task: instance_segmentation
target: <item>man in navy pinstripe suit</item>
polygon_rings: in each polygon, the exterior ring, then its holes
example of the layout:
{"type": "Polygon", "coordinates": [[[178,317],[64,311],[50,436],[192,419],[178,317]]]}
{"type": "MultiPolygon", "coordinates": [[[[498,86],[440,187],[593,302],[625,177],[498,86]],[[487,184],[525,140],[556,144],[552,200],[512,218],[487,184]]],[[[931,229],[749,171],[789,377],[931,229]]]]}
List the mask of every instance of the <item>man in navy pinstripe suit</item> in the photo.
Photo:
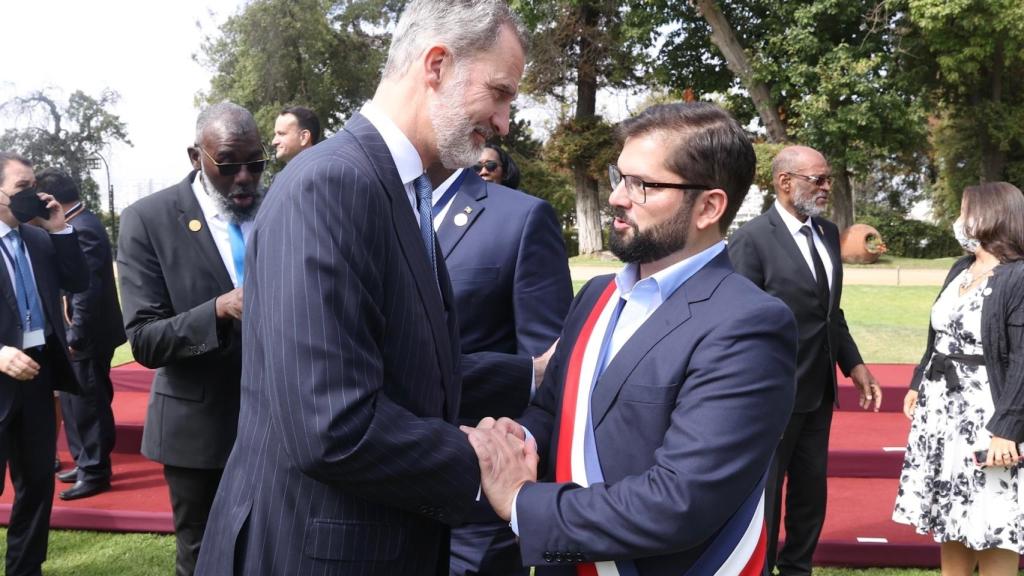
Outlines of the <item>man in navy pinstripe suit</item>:
{"type": "Polygon", "coordinates": [[[207,575],[244,574],[407,575],[448,573],[448,526],[459,523],[478,497],[480,474],[474,450],[454,424],[460,400],[459,343],[449,278],[429,221],[429,210],[416,209],[430,193],[424,169],[438,163],[453,169],[474,163],[489,135],[508,132],[509,110],[523,72],[525,43],[521,25],[502,0],[412,0],[398,23],[382,80],[373,99],[337,135],[296,157],[275,180],[248,243],[243,337],[245,348],[238,434],[212,510],[196,573],[207,575]]]}

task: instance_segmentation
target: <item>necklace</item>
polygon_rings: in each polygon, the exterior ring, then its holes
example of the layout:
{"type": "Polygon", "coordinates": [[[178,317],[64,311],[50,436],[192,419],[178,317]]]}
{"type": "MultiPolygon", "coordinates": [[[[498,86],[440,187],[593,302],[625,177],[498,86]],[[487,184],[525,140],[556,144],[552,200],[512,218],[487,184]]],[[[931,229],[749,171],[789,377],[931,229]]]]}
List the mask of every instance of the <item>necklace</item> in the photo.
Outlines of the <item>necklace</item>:
{"type": "Polygon", "coordinates": [[[969,268],[965,270],[963,279],[961,282],[959,287],[961,292],[965,292],[974,282],[990,275],[994,268],[998,266],[1000,262],[997,263],[987,268],[979,273],[972,273],[971,269],[969,268]]]}

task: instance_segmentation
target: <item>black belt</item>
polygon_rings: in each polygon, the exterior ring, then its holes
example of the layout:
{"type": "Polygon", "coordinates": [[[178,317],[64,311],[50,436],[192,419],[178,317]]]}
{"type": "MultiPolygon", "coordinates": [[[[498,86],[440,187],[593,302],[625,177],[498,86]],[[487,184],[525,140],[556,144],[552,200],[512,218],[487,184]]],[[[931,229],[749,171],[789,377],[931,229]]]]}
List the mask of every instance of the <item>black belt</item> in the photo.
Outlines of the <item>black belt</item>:
{"type": "Polygon", "coordinates": [[[962,388],[958,374],[955,365],[957,363],[969,366],[984,366],[984,355],[944,354],[935,352],[925,375],[931,380],[937,380],[940,376],[944,377],[948,391],[960,391],[962,388]]]}

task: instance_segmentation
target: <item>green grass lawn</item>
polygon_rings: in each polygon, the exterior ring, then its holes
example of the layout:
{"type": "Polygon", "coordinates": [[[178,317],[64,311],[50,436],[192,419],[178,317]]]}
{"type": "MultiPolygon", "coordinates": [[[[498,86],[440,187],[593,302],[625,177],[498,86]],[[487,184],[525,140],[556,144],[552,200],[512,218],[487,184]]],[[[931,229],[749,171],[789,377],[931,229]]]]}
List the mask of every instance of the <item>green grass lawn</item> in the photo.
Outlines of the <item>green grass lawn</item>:
{"type": "Polygon", "coordinates": [[[872,363],[918,363],[925,348],[931,306],[939,291],[939,287],[879,286],[868,286],[857,285],[843,287],[842,306],[852,335],[865,361],[872,363]]]}
{"type": "MultiPolygon", "coordinates": [[[[146,534],[114,534],[99,532],[53,530],[50,534],[47,560],[42,571],[48,576],[149,576],[173,573],[175,544],[173,536],[146,534]]],[[[0,527],[0,553],[6,554],[7,529],[0,527]]]]}

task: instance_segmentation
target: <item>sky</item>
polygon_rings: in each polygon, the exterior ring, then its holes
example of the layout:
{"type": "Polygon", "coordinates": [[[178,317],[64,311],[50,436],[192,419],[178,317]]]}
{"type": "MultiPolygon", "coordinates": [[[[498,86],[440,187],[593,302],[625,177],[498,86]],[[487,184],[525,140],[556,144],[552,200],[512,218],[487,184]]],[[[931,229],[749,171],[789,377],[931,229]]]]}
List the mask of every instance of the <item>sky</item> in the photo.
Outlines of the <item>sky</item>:
{"type": "MultiPolygon", "coordinates": [[[[212,33],[241,6],[242,0],[177,0],[169,2],[110,0],[13,0],[3,4],[5,58],[0,68],[0,102],[41,89],[48,89],[51,96],[63,100],[78,89],[96,98],[105,87],[118,91],[122,98],[113,110],[126,124],[133,147],[114,144],[107,155],[118,210],[149,192],[158,190],[182,180],[191,169],[185,149],[193,143],[196,114],[195,95],[208,88],[211,73],[193,60],[205,35],[212,33]]],[[[106,190],[106,173],[101,168],[92,175],[102,190],[106,190]]],[[[15,119],[0,115],[0,130],[12,126],[15,119]]]]}
{"type": "MultiPolygon", "coordinates": [[[[208,88],[212,73],[194,60],[206,35],[216,34],[221,24],[243,6],[246,0],[179,0],[158,2],[151,0],[8,0],[3,5],[4,43],[8,55],[0,66],[0,102],[43,89],[54,99],[64,100],[77,89],[97,98],[106,87],[118,91],[122,100],[111,110],[125,122],[133,147],[115,143],[105,153],[115,191],[115,209],[119,211],[140,197],[180,182],[191,170],[185,149],[193,143],[196,115],[195,96],[208,88]]],[[[598,111],[613,121],[628,115],[638,97],[600,91],[598,111]]],[[[536,133],[542,137],[557,115],[554,110],[520,99],[520,115],[532,121],[536,133]]],[[[106,190],[107,178],[102,166],[92,174],[101,191],[106,190]]],[[[0,131],[16,125],[17,119],[0,114],[0,131]]],[[[106,195],[101,194],[106,209],[106,195]]]]}

